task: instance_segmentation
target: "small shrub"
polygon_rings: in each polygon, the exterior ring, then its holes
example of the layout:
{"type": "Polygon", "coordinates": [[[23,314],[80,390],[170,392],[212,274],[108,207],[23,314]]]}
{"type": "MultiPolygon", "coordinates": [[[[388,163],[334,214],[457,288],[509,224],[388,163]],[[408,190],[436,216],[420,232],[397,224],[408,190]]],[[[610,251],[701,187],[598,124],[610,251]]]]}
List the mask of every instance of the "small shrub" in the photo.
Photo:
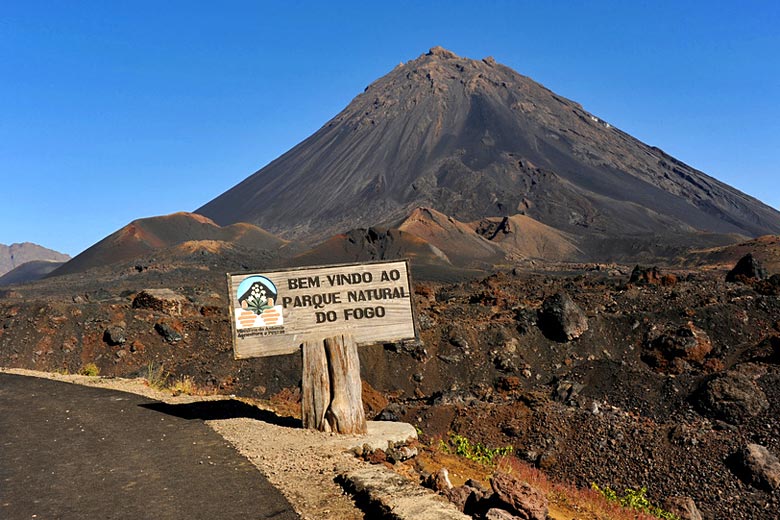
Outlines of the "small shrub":
{"type": "Polygon", "coordinates": [[[439,443],[440,448],[445,451],[455,454],[477,463],[490,466],[494,465],[497,459],[509,455],[513,452],[513,447],[509,446],[497,448],[489,448],[478,442],[474,443],[464,436],[456,434],[450,434],[449,443],[445,443],[442,439],[439,443]]]}
{"type": "Polygon", "coordinates": [[[183,394],[190,395],[194,395],[198,393],[197,387],[193,379],[189,376],[184,376],[174,381],[173,385],[170,385],[169,389],[173,395],[179,395],[183,394]]]}
{"type": "Polygon", "coordinates": [[[601,488],[596,483],[591,483],[592,489],[600,493],[610,502],[618,503],[622,506],[639,512],[648,514],[664,520],[680,520],[680,518],[672,513],[664,510],[656,505],[652,504],[646,496],[647,489],[644,487],[638,490],[628,488],[624,490],[624,495],[620,496],[608,486],[601,488]]]}
{"type": "Polygon", "coordinates": [[[79,374],[81,375],[93,377],[99,376],[100,370],[95,363],[88,363],[79,370],[79,374]]]}
{"type": "Polygon", "coordinates": [[[154,362],[150,362],[147,366],[145,379],[149,387],[159,390],[163,390],[167,385],[169,375],[165,370],[163,364],[155,364],[154,362]]]}

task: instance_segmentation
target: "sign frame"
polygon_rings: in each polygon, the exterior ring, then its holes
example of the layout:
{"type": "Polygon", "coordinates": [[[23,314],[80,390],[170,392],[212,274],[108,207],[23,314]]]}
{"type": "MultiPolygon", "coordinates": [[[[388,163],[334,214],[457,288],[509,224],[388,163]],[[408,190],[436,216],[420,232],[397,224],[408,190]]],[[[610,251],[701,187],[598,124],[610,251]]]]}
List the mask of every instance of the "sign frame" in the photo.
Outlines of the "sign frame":
{"type": "MultiPolygon", "coordinates": [[[[359,341],[357,346],[363,346],[387,343],[398,341],[419,341],[419,326],[414,303],[414,293],[409,259],[403,259],[385,260],[305,266],[299,266],[288,268],[279,268],[264,270],[259,269],[251,271],[232,272],[226,273],[226,278],[228,291],[229,317],[234,358],[236,360],[270,356],[292,354],[299,350],[301,344],[305,341],[341,332],[324,332],[320,334],[284,334],[289,340],[289,347],[272,349],[274,350],[267,354],[245,353],[239,346],[239,334],[236,319],[236,298],[233,294],[234,286],[233,278],[272,275],[282,273],[289,273],[292,278],[295,273],[315,270],[347,268],[374,267],[383,264],[394,264],[403,263],[406,271],[405,282],[408,286],[409,311],[413,336],[405,335],[401,337],[367,341],[359,341]]],[[[354,329],[347,327],[342,332],[348,332],[354,329]]]]}

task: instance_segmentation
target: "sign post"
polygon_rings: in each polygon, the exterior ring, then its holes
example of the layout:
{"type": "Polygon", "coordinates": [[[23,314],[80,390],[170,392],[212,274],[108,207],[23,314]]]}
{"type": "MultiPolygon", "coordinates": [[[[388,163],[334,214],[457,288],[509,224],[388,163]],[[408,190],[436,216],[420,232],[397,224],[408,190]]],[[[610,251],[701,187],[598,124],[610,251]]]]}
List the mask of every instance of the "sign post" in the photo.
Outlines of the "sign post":
{"type": "Polygon", "coordinates": [[[357,345],[416,339],[417,333],[413,317],[410,275],[408,261],[398,261],[324,266],[228,275],[234,354],[237,359],[287,354],[302,350],[303,359],[302,390],[302,416],[305,427],[342,433],[360,433],[365,431],[365,418],[363,414],[357,345]]]}

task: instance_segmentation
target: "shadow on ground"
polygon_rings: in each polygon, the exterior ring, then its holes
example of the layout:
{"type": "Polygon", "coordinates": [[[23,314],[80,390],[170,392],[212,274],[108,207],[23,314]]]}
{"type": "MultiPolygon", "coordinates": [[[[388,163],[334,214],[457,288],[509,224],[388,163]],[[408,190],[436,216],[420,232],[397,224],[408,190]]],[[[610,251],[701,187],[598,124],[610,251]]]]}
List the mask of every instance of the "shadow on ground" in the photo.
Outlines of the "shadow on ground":
{"type": "Polygon", "coordinates": [[[228,400],[207,401],[182,404],[171,404],[159,402],[143,404],[139,406],[158,412],[188,420],[196,419],[205,421],[212,420],[219,420],[239,418],[249,418],[280,426],[294,428],[302,428],[301,420],[291,417],[281,417],[270,411],[260,409],[240,401],[232,399],[228,400]]]}

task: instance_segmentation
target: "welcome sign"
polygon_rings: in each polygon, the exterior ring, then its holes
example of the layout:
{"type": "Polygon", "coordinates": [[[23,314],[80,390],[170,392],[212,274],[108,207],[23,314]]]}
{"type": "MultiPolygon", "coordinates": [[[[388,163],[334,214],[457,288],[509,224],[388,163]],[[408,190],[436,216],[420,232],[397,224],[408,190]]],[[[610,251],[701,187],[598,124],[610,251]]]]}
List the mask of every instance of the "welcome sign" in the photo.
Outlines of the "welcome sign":
{"type": "Polygon", "coordinates": [[[358,344],[367,344],[407,340],[417,338],[413,315],[410,276],[407,260],[397,261],[311,267],[253,273],[228,274],[234,353],[237,359],[294,353],[304,341],[345,333],[352,334],[358,344]]]}

